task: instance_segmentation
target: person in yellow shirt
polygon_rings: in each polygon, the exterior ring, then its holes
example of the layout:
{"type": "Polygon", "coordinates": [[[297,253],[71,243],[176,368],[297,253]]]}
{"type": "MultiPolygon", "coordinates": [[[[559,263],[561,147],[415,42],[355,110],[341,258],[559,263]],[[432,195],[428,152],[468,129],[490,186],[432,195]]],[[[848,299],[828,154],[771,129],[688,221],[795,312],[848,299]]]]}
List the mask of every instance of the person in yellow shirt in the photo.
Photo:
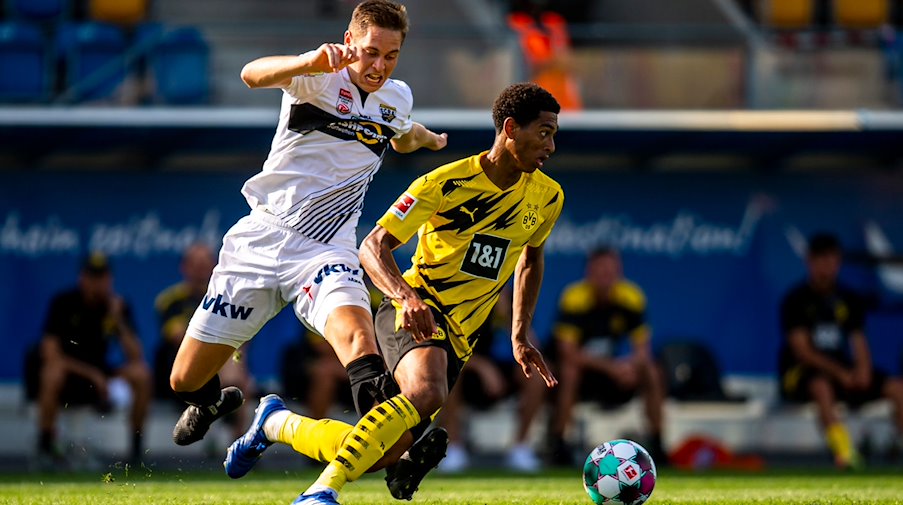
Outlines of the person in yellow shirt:
{"type": "Polygon", "coordinates": [[[565,432],[571,421],[573,407],[580,398],[594,399],[605,405],[620,405],[640,393],[643,397],[649,433],[648,450],[659,466],[667,462],[667,456],[662,446],[663,406],[665,391],[663,375],[652,356],[650,328],[646,320],[646,298],[641,288],[623,277],[620,255],[615,249],[604,247],[589,253],[584,279],[569,285],[563,291],[559,301],[559,312],[553,328],[554,343],[561,383],[552,420],[550,437],[553,460],[560,464],[574,464],[570,448],[564,441],[565,432]],[[626,353],[617,352],[625,340],[630,342],[626,353]]]}
{"type": "MultiPolygon", "coordinates": [[[[514,276],[512,339],[513,355],[528,378],[538,373],[550,388],[557,384],[538,349],[530,341],[528,333],[539,292],[543,269],[543,246],[561,212],[565,198],[560,185],[540,170],[555,150],[554,137],[558,130],[557,117],[560,107],[552,95],[533,83],[509,85],[495,101],[492,111],[496,134],[492,149],[438,168],[416,179],[383,216],[361,245],[360,261],[375,286],[386,294],[374,321],[381,351],[400,391],[384,392],[389,399],[380,415],[407,418],[408,428],[403,431],[365,416],[369,436],[389,448],[398,443],[406,447],[441,408],[460,371],[473,351],[476,331],[488,317],[508,279],[514,276]],[[403,275],[391,253],[416,235],[417,247],[410,267],[403,275]]],[[[250,430],[229,449],[231,460],[257,458],[268,445],[278,441],[290,445],[297,451],[330,464],[329,468],[353,465],[351,450],[366,450],[362,441],[353,442],[351,427],[335,421],[317,421],[289,412],[275,394],[264,398],[250,430]],[[342,443],[357,447],[334,449],[342,443]]],[[[392,466],[386,478],[394,497],[410,499],[427,472],[443,458],[448,438],[441,429],[429,431],[392,466]]],[[[322,478],[295,502],[306,504],[333,504],[344,481],[330,482],[322,478]]]]}

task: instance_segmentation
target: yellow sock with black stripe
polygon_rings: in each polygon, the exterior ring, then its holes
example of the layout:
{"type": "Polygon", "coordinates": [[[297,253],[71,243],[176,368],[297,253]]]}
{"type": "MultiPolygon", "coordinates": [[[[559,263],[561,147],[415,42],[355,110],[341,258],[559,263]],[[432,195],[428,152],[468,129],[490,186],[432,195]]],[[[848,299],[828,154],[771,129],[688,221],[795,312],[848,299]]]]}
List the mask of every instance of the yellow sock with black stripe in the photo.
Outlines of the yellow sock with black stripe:
{"type": "Polygon", "coordinates": [[[393,446],[404,433],[415,426],[420,422],[420,416],[409,400],[400,394],[378,405],[365,414],[346,438],[343,446],[308,491],[313,492],[328,488],[338,493],[346,482],[356,480],[383,456],[387,449],[393,446]]]}
{"type": "Polygon", "coordinates": [[[841,464],[851,464],[855,457],[855,450],[850,436],[847,430],[843,424],[838,421],[828,426],[825,433],[828,445],[832,452],[837,462],[841,464]]]}
{"type": "Polygon", "coordinates": [[[335,459],[346,438],[353,428],[350,424],[335,420],[327,419],[317,420],[289,412],[272,441],[283,443],[291,446],[295,451],[318,461],[326,463],[335,459]]]}

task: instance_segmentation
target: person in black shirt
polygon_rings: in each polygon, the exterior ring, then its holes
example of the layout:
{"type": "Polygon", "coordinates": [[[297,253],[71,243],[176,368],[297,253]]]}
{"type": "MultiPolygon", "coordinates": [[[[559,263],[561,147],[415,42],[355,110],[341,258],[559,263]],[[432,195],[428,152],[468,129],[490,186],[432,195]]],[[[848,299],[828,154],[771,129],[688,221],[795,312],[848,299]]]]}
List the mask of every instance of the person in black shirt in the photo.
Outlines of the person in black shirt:
{"type": "Polygon", "coordinates": [[[816,234],[810,239],[807,255],[808,278],[791,289],[785,296],[780,309],[780,317],[784,339],[780,357],[781,393],[783,398],[790,401],[814,401],[817,407],[820,423],[837,465],[842,468],[857,467],[861,461],[847,431],[835,411],[835,403],[839,400],[854,406],[883,397],[889,398],[894,404],[898,433],[903,432],[903,380],[892,378],[872,366],[871,353],[864,331],[865,321],[865,310],[863,302],[855,292],[839,283],[838,278],[842,261],[841,245],[837,238],[828,234],[816,234]]]}
{"type": "Polygon", "coordinates": [[[102,410],[108,409],[110,404],[108,385],[111,377],[121,377],[129,384],[132,394],[130,421],[132,440],[132,461],[140,461],[142,445],[141,435],[151,396],[151,372],[142,355],[142,347],[135,331],[130,308],[113,289],[113,280],[108,260],[105,256],[95,253],[86,258],[82,265],[77,287],[58,294],[51,301],[40,346],[41,365],[38,394],[39,410],[39,452],[43,455],[55,455],[55,427],[60,405],[66,403],[87,403],[96,405],[102,410]],[[122,348],[127,362],[115,369],[107,359],[109,345],[115,340],[122,348]]]}

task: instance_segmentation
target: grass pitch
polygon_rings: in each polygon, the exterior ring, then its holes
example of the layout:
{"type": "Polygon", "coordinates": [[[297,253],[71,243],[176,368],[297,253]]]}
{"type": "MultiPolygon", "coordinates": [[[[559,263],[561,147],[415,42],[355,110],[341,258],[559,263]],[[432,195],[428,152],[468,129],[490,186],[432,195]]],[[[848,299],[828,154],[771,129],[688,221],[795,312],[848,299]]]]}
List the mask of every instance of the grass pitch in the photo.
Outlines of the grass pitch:
{"type": "MultiPolygon", "coordinates": [[[[21,505],[105,505],[109,504],[150,505],[194,505],[205,504],[228,505],[289,504],[316,476],[314,472],[294,473],[257,473],[235,482],[220,474],[132,471],[119,469],[108,473],[86,474],[73,476],[24,474],[0,476],[0,504],[21,505]]],[[[897,472],[848,474],[825,470],[821,472],[770,472],[744,475],[715,473],[691,474],[669,471],[661,473],[650,503],[654,505],[679,504],[778,504],[782,505],[903,504],[903,473],[897,472]]],[[[454,477],[430,475],[411,505],[458,504],[503,505],[592,505],[582,487],[579,470],[545,472],[534,477],[499,473],[472,473],[454,477]]],[[[381,479],[374,474],[348,486],[341,499],[342,505],[401,505],[389,496],[381,479]]]]}

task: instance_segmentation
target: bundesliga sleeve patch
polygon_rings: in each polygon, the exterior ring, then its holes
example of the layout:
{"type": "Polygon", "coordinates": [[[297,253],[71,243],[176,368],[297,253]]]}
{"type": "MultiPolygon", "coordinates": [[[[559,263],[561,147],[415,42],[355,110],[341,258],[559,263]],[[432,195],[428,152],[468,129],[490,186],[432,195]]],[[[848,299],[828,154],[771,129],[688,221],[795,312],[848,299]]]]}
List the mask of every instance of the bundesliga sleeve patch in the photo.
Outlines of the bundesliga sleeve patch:
{"type": "Polygon", "coordinates": [[[392,211],[399,219],[404,220],[408,214],[418,201],[415,197],[406,192],[399,199],[391,208],[392,211]]]}

